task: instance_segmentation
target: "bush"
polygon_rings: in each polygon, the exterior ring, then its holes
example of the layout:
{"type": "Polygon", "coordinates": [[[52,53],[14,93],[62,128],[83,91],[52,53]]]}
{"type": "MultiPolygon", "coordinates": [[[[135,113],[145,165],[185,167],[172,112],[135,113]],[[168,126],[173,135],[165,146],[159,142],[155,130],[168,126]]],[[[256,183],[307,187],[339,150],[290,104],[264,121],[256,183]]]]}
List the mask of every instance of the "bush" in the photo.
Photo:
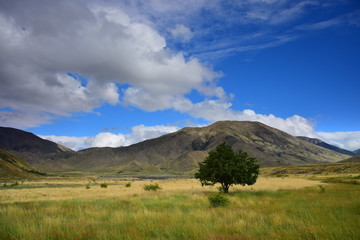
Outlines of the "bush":
{"type": "Polygon", "coordinates": [[[161,189],[161,188],[157,183],[155,184],[144,185],[143,189],[146,191],[156,191],[157,189],[161,189]]]}
{"type": "Polygon", "coordinates": [[[209,201],[211,206],[214,207],[224,207],[228,206],[230,202],[229,199],[222,194],[211,194],[213,195],[209,195],[208,198],[209,201]]]}
{"type": "Polygon", "coordinates": [[[103,183],[99,185],[101,186],[99,187],[103,188],[107,188],[108,185],[105,183],[103,183]]]}
{"type": "Polygon", "coordinates": [[[90,189],[90,184],[87,184],[86,187],[86,189],[90,189]]]}
{"type": "Polygon", "coordinates": [[[9,184],[5,183],[3,185],[4,188],[9,187],[15,187],[19,185],[20,184],[16,181],[15,183],[12,183],[8,185],[9,184]]]}
{"type": "Polygon", "coordinates": [[[20,184],[16,181],[16,182],[11,185],[12,186],[16,187],[17,186],[20,184]]]}
{"type": "Polygon", "coordinates": [[[131,182],[127,182],[129,183],[126,183],[125,187],[131,187],[131,182]]]}

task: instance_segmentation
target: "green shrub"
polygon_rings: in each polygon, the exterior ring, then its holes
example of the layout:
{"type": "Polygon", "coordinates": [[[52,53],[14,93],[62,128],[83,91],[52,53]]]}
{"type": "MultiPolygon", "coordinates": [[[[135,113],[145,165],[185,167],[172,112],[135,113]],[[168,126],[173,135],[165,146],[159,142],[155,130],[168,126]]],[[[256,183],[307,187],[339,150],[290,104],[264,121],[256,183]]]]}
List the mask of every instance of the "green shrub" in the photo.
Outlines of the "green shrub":
{"type": "Polygon", "coordinates": [[[322,193],[325,191],[325,187],[324,189],[323,185],[318,185],[319,187],[319,192],[322,193]]]}
{"type": "Polygon", "coordinates": [[[229,199],[222,194],[212,194],[208,196],[208,200],[209,200],[211,206],[214,207],[224,207],[228,206],[230,202],[229,199]]]}
{"type": "Polygon", "coordinates": [[[90,184],[87,184],[86,187],[86,189],[90,189],[90,184]]]}
{"type": "Polygon", "coordinates": [[[99,185],[101,186],[99,187],[103,188],[107,188],[108,185],[105,183],[103,183],[99,185]]]}
{"type": "Polygon", "coordinates": [[[222,186],[220,186],[216,188],[218,189],[219,193],[224,193],[224,190],[222,186]]]}
{"type": "Polygon", "coordinates": [[[16,187],[17,186],[20,184],[16,181],[16,182],[11,185],[12,186],[16,187]]]}
{"type": "Polygon", "coordinates": [[[144,185],[143,189],[146,191],[156,191],[157,189],[161,189],[161,188],[157,183],[155,184],[144,185]]]}
{"type": "Polygon", "coordinates": [[[127,182],[129,183],[126,183],[125,187],[131,187],[131,182],[127,182]]]}

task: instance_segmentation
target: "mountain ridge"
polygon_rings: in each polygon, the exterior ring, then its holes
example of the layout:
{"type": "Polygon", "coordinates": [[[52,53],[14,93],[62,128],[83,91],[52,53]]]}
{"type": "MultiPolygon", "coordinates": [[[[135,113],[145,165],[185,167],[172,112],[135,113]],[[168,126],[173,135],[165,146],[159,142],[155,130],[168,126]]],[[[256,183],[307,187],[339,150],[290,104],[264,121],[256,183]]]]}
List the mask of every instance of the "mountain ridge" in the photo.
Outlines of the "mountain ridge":
{"type": "Polygon", "coordinates": [[[44,171],[93,171],[127,173],[147,172],[166,173],[190,173],[196,170],[199,162],[207,156],[208,152],[224,142],[232,146],[235,151],[241,150],[258,159],[262,167],[327,163],[331,163],[346,159],[348,155],[341,154],[304,141],[279,130],[258,122],[242,121],[222,121],[203,127],[187,127],[172,133],[127,146],[113,148],[109,147],[84,149],[77,152],[56,149],[50,153],[40,154],[32,152],[17,152],[15,153],[34,166],[44,171]]]}
{"type": "Polygon", "coordinates": [[[24,131],[19,129],[6,127],[0,127],[0,147],[4,149],[19,152],[26,152],[36,154],[46,154],[66,152],[73,152],[73,150],[61,145],[48,140],[43,139],[39,137],[32,133],[24,131]]]}
{"type": "Polygon", "coordinates": [[[111,148],[93,148],[81,150],[78,155],[69,158],[64,161],[67,166],[72,166],[73,170],[83,168],[86,164],[86,168],[91,170],[104,169],[108,170],[115,169],[119,173],[148,171],[161,172],[173,171],[186,172],[192,171],[197,168],[197,163],[205,158],[209,150],[213,149],[218,145],[224,142],[232,146],[235,151],[241,150],[247,152],[252,156],[258,159],[262,166],[301,165],[307,164],[335,162],[347,158],[348,156],[323,148],[296,138],[284,132],[261,123],[244,121],[221,121],[205,127],[187,127],[172,133],[125,147],[111,148]],[[99,161],[103,164],[100,166],[99,161]]]}
{"type": "Polygon", "coordinates": [[[63,159],[76,154],[76,152],[66,147],[48,140],[43,139],[39,137],[32,133],[18,129],[14,128],[4,127],[0,127],[0,148],[5,150],[24,160],[28,163],[40,169],[44,170],[48,167],[45,166],[57,166],[57,159],[63,159]]]}
{"type": "Polygon", "coordinates": [[[296,137],[300,139],[316,145],[319,146],[335,151],[340,153],[352,156],[357,155],[356,152],[357,151],[352,151],[344,149],[341,148],[327,143],[321,140],[316,138],[312,138],[303,136],[298,136],[296,137]]]}

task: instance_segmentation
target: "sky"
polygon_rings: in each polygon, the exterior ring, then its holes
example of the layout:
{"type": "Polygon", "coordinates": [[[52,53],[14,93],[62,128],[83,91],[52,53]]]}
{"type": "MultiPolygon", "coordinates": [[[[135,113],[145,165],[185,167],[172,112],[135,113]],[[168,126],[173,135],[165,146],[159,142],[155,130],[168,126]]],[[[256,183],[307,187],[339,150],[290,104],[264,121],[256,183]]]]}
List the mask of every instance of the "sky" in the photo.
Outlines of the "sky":
{"type": "Polygon", "coordinates": [[[0,7],[0,126],[19,128],[76,150],[92,147],[125,146],[176,131],[184,127],[194,127],[205,126],[221,120],[258,121],[296,136],[314,137],[343,148],[353,150],[360,149],[360,2],[356,0],[242,0],[86,0],[2,0],[0,7]]]}

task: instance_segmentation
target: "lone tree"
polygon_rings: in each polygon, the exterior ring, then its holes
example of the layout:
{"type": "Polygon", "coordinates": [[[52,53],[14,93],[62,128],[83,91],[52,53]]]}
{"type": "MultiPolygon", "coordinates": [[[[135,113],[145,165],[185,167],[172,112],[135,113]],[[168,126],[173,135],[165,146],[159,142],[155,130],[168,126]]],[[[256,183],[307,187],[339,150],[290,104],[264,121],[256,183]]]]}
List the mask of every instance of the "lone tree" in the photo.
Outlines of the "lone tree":
{"type": "Polygon", "coordinates": [[[228,193],[229,187],[235,184],[239,184],[243,186],[247,185],[251,185],[255,183],[257,179],[259,172],[259,165],[255,158],[250,157],[246,152],[239,151],[238,153],[235,153],[232,148],[232,147],[224,143],[220,145],[214,150],[211,150],[208,155],[203,162],[199,163],[199,170],[195,174],[195,178],[199,179],[202,185],[213,185],[216,183],[220,183],[224,193],[228,193]]]}

